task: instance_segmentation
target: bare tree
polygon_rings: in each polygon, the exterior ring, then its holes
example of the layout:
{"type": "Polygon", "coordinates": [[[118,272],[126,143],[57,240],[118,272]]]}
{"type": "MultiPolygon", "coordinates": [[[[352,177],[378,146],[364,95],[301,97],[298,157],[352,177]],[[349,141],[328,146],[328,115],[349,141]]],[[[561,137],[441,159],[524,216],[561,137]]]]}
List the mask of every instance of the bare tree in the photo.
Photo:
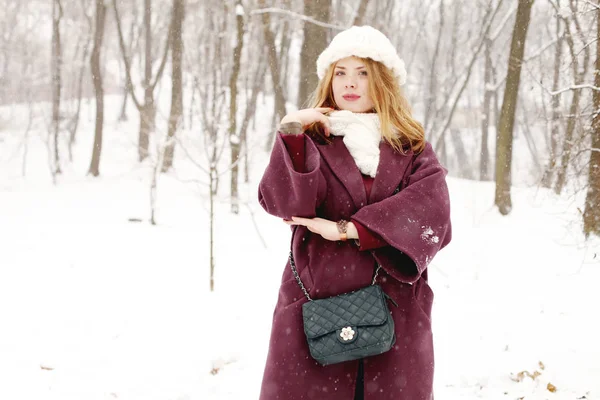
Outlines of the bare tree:
{"type": "MultiPolygon", "coordinates": [[[[560,138],[560,95],[553,95],[551,103],[551,112],[550,123],[551,127],[549,160],[542,178],[542,187],[550,188],[552,184],[556,168],[558,152],[558,146],[560,138]]],[[[552,91],[558,90],[560,79],[560,73],[562,57],[563,38],[561,32],[561,23],[562,19],[557,17],[555,23],[557,42],[555,46],[554,67],[552,91]]],[[[560,0],[557,0],[557,5],[560,5],[560,0]]]]}
{"type": "Polygon", "coordinates": [[[258,96],[262,89],[266,73],[266,61],[263,57],[257,68],[252,80],[252,85],[249,96],[247,100],[247,108],[242,123],[240,135],[243,152],[245,172],[244,180],[245,184],[249,182],[249,168],[247,131],[251,120],[256,120],[256,105],[258,96]]]}
{"type": "Polygon", "coordinates": [[[511,174],[513,131],[522,64],[532,7],[534,0],[519,0],[516,19],[514,26],[508,65],[508,72],[496,141],[496,185],[495,204],[503,216],[509,214],[512,207],[511,194],[511,174]]]}
{"type": "MultiPolygon", "coordinates": [[[[269,64],[275,98],[275,119],[279,118],[280,119],[287,114],[286,107],[286,101],[283,92],[280,80],[280,68],[274,36],[271,30],[271,22],[269,13],[262,13],[263,32],[264,38],[268,53],[269,64]]],[[[267,147],[270,148],[274,140],[274,134],[272,134],[267,143],[267,147]]],[[[258,4],[263,8],[265,4],[265,0],[258,0],[258,4]]]]}
{"type": "MultiPolygon", "coordinates": [[[[484,21],[486,21],[482,27],[481,36],[472,54],[467,68],[459,79],[455,79],[451,89],[448,91],[448,95],[446,99],[443,103],[444,106],[448,106],[449,110],[437,133],[432,135],[436,140],[434,148],[438,151],[445,151],[444,141],[445,135],[452,121],[454,114],[462,95],[466,88],[471,77],[472,71],[481,50],[485,42],[485,38],[489,33],[493,22],[504,0],[499,0],[494,10],[488,8],[485,14],[484,21]],[[452,101],[449,100],[454,91],[453,87],[460,84],[458,91],[453,97],[452,101]]],[[[495,34],[491,34],[493,39],[495,34]]]]}
{"type": "Polygon", "coordinates": [[[102,148],[104,113],[104,92],[102,80],[101,61],[101,52],[104,33],[106,6],[103,0],[96,0],[96,11],[94,41],[90,65],[95,92],[96,106],[96,116],[94,141],[92,157],[88,173],[94,176],[100,175],[99,167],[102,148]]]}
{"type": "Polygon", "coordinates": [[[214,291],[216,262],[215,256],[216,242],[215,228],[216,224],[219,187],[222,176],[231,170],[231,166],[223,157],[229,143],[229,114],[227,110],[229,103],[227,84],[229,80],[228,70],[231,64],[231,37],[222,32],[232,32],[230,26],[237,21],[225,12],[222,2],[214,1],[198,5],[194,13],[198,20],[196,24],[190,23],[190,35],[193,35],[193,42],[201,44],[186,51],[186,57],[190,57],[187,64],[193,67],[189,72],[197,97],[197,103],[191,113],[199,117],[200,128],[193,130],[200,133],[201,146],[193,141],[189,144],[187,136],[175,139],[180,143],[178,148],[202,173],[204,179],[201,183],[208,188],[209,247],[210,291],[214,291]],[[207,70],[206,65],[212,66],[207,70]]]}
{"type": "Polygon", "coordinates": [[[11,1],[9,2],[5,2],[2,6],[3,19],[0,32],[0,103],[3,103],[5,99],[8,99],[12,88],[11,85],[11,79],[9,79],[9,68],[14,56],[11,52],[11,46],[15,41],[15,36],[18,36],[18,31],[14,27],[14,22],[22,12],[21,9],[24,4],[20,1],[11,1]]]}
{"type": "Polygon", "coordinates": [[[182,66],[183,43],[182,36],[183,23],[185,16],[184,0],[173,0],[173,10],[171,28],[173,32],[169,33],[171,38],[172,74],[171,108],[168,126],[168,131],[166,147],[161,171],[165,172],[172,167],[173,163],[175,143],[174,139],[183,115],[183,89],[182,66]]]}
{"type": "Polygon", "coordinates": [[[491,114],[490,108],[494,91],[492,89],[492,64],[491,53],[492,41],[488,38],[486,38],[484,55],[485,59],[484,74],[484,96],[482,116],[482,138],[480,155],[481,153],[479,172],[479,180],[486,181],[491,179],[490,172],[490,159],[488,143],[491,114]]]}
{"type": "Polygon", "coordinates": [[[583,216],[584,228],[584,232],[586,236],[593,234],[600,236],[600,92],[597,88],[600,88],[600,1],[596,1],[596,54],[594,80],[594,85],[596,88],[593,92],[592,136],[591,151],[589,163],[588,182],[588,186],[585,203],[585,208],[583,216]]]}
{"type": "MultiPolygon", "coordinates": [[[[571,18],[568,18],[559,13],[565,24],[565,39],[567,43],[571,57],[572,71],[575,87],[583,83],[587,74],[590,56],[589,47],[585,45],[582,50],[584,57],[583,62],[580,62],[573,35],[570,28],[571,20],[574,24],[579,38],[582,43],[585,43],[585,35],[579,21],[578,13],[574,1],[570,0],[571,18]]],[[[573,147],[575,130],[578,118],[580,100],[582,95],[581,89],[574,89],[572,92],[572,97],[563,144],[563,149],[561,157],[561,164],[557,174],[557,180],[555,186],[555,192],[560,195],[566,183],[568,168],[571,162],[571,155],[573,147]]]]}
{"type": "Polygon", "coordinates": [[[440,50],[440,47],[443,35],[444,27],[444,2],[441,0],[439,10],[439,22],[437,27],[438,31],[434,51],[432,56],[429,80],[429,89],[426,95],[426,105],[423,125],[427,131],[430,125],[429,120],[430,114],[434,111],[436,100],[438,99],[437,90],[437,82],[436,73],[438,70],[437,65],[438,65],[437,61],[440,50]]]}
{"type": "Polygon", "coordinates": [[[367,8],[371,0],[360,0],[360,1],[353,23],[351,24],[355,26],[359,26],[363,25],[365,19],[366,13],[367,8]]]}
{"type": "MultiPolygon", "coordinates": [[[[131,9],[131,21],[128,39],[127,54],[132,54],[137,47],[139,40],[139,35],[137,23],[138,16],[137,11],[137,7],[133,6],[131,9]]],[[[128,121],[127,112],[127,107],[129,94],[132,89],[129,84],[129,82],[126,77],[123,86],[123,100],[119,117],[119,121],[128,121]]]]}
{"type": "Polygon", "coordinates": [[[52,172],[53,176],[61,174],[59,150],[59,145],[60,123],[61,118],[60,113],[61,89],[62,52],[61,45],[61,38],[60,34],[61,20],[63,16],[63,10],[61,0],[53,0],[52,15],[52,60],[51,64],[52,78],[52,124],[53,146],[54,157],[53,161],[52,172]]]}
{"type": "Polygon", "coordinates": [[[83,42],[83,49],[81,55],[79,73],[77,80],[77,100],[76,109],[71,119],[69,126],[69,132],[70,132],[68,145],[69,159],[72,163],[73,159],[73,152],[72,147],[76,140],[76,136],[79,124],[81,108],[83,85],[83,80],[86,70],[87,60],[89,52],[90,43],[92,39],[93,25],[92,17],[88,13],[88,2],[85,0],[81,0],[81,4],[82,12],[88,24],[88,29],[85,36],[78,38],[78,50],[79,48],[79,42],[81,38],[83,42]]]}
{"type": "MultiPolygon", "coordinates": [[[[318,77],[315,72],[315,67],[318,56],[327,47],[329,29],[305,21],[303,30],[304,36],[300,57],[300,76],[297,103],[300,108],[305,104],[310,94],[316,87],[318,83],[318,77]]],[[[331,0],[304,0],[304,14],[323,22],[330,22],[331,0]]]]}
{"type": "Polygon", "coordinates": [[[242,52],[244,47],[244,10],[241,0],[236,0],[236,6],[235,10],[236,18],[236,45],[233,51],[233,68],[230,76],[229,87],[230,92],[229,117],[229,138],[231,153],[231,165],[232,165],[230,190],[231,196],[231,212],[235,214],[239,213],[238,179],[239,175],[239,163],[241,140],[237,132],[237,103],[238,91],[237,87],[241,65],[242,52]]]}
{"type": "MultiPolygon", "coordinates": [[[[143,161],[148,155],[150,135],[154,131],[155,127],[156,107],[154,101],[154,91],[163,73],[166,64],[169,47],[171,42],[170,35],[167,35],[162,60],[154,78],[152,69],[153,65],[152,44],[152,0],[144,0],[144,36],[145,40],[144,61],[144,77],[142,85],[144,92],[144,104],[137,98],[131,76],[131,60],[126,51],[120,16],[117,5],[117,1],[113,0],[113,8],[114,8],[120,47],[124,62],[126,71],[127,83],[133,101],[140,114],[140,125],[138,143],[138,156],[140,161],[143,161]]],[[[169,26],[168,32],[173,32],[169,26]]]]}

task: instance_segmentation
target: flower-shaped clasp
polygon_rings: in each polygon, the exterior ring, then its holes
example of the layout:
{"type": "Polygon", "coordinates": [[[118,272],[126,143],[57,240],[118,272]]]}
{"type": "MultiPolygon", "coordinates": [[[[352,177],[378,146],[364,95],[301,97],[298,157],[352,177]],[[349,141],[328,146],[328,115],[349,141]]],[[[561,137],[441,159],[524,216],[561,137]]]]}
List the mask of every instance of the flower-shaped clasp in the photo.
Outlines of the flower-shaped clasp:
{"type": "Polygon", "coordinates": [[[340,334],[341,338],[345,341],[352,340],[355,334],[355,331],[350,327],[344,327],[341,332],[340,334]]]}

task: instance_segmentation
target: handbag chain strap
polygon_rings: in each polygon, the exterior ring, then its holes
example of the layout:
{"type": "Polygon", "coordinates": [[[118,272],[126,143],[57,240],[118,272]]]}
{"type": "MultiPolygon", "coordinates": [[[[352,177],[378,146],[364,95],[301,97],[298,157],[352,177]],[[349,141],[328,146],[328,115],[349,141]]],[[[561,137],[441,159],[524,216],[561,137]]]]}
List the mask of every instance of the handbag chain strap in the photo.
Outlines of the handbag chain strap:
{"type": "MultiPolygon", "coordinates": [[[[290,265],[294,276],[298,284],[302,290],[305,296],[309,301],[313,301],[303,283],[298,273],[295,263],[292,251],[290,248],[289,257],[290,265]]],[[[371,285],[374,285],[382,265],[378,265],[374,275],[372,281],[371,285]]]]}
{"type": "Polygon", "coordinates": [[[299,285],[307,299],[312,302],[312,299],[309,294],[304,285],[297,271],[292,253],[292,250],[290,250],[289,257],[290,263],[292,270],[294,276],[299,285]]]}

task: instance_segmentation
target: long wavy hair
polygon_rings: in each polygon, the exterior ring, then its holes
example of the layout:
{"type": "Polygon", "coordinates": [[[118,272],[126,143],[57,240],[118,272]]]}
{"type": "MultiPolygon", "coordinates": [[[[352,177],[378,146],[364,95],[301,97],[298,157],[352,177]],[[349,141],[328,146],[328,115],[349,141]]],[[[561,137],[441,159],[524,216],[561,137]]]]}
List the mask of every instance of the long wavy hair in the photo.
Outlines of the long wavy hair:
{"type": "MultiPolygon", "coordinates": [[[[425,148],[425,138],[423,126],[413,118],[411,108],[391,70],[381,63],[368,58],[358,58],[365,64],[367,70],[369,82],[369,94],[374,104],[374,111],[380,116],[382,137],[397,151],[403,153],[410,147],[417,155],[425,148]]],[[[330,107],[336,110],[340,109],[335,102],[332,85],[336,62],[329,67],[325,76],[319,82],[309,101],[310,107],[330,107]]],[[[331,143],[331,139],[325,137],[322,127],[319,123],[314,123],[306,129],[306,133],[321,143],[331,143]]]]}

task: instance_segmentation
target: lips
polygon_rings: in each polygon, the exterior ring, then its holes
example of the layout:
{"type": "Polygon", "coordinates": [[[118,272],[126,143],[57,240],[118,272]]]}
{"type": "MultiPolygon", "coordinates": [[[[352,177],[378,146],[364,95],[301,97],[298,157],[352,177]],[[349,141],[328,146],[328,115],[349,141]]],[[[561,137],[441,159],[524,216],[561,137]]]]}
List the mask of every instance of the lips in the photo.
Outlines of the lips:
{"type": "Polygon", "coordinates": [[[361,97],[359,95],[353,94],[346,94],[348,95],[343,95],[343,97],[345,100],[352,101],[357,100],[361,97]]]}

